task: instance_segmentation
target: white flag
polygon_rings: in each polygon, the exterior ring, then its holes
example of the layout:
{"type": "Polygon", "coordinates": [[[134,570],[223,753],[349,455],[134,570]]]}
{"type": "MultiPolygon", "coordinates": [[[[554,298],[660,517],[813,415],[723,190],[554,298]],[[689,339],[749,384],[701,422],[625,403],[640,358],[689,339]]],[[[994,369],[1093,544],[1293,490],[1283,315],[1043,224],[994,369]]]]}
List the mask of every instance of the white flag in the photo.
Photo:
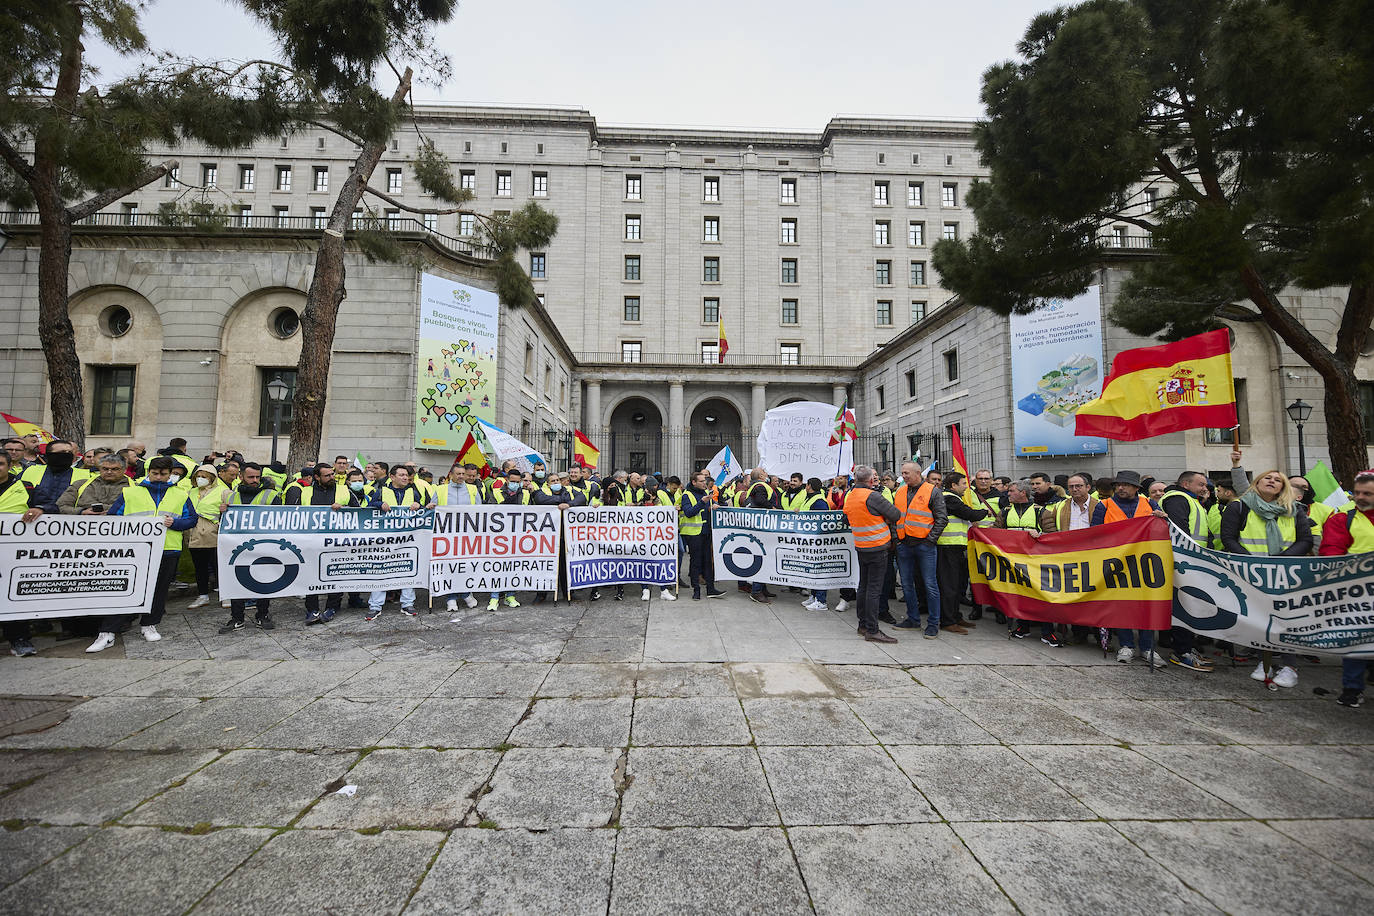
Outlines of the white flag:
{"type": "Polygon", "coordinates": [[[491,458],[498,462],[514,459],[516,468],[526,473],[532,472],[535,463],[546,463],[539,452],[494,425],[479,419],[479,423],[490,447],[482,450],[491,458]]]}
{"type": "Polygon", "coordinates": [[[736,459],[730,447],[726,446],[722,449],[712,458],[707,467],[707,471],[713,478],[717,486],[723,486],[725,482],[739,476],[743,475],[744,471],[736,459]]]}

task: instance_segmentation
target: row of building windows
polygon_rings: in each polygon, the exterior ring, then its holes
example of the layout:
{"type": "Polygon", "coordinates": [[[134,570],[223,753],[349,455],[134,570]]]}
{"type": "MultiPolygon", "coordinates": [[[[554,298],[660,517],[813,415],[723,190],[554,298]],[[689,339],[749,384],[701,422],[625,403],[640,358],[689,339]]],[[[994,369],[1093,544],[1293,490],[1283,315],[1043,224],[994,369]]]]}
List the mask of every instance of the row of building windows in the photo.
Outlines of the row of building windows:
{"type": "MultiPolygon", "coordinates": [[[[625,281],[637,282],[644,280],[641,255],[624,255],[623,277],[625,281]]],[[[790,285],[798,283],[798,260],[794,258],[785,258],[780,261],[780,283],[790,285]]],[[[927,282],[926,261],[912,259],[909,263],[909,286],[925,286],[927,282]]],[[[875,261],[875,284],[881,286],[892,286],[892,262],[888,260],[875,261]]],[[[703,259],[703,282],[719,282],[719,257],[710,256],[703,259]]],[[[543,279],[546,275],[546,260],[544,254],[531,254],[531,277],[543,279]]]]}
{"type": "MultiPolygon", "coordinates": [[[[624,219],[624,240],[629,241],[644,241],[642,214],[625,214],[624,219]]],[[[909,247],[924,247],[926,243],[926,225],[924,221],[908,221],[907,243],[909,247]]],[[[874,246],[890,247],[892,243],[892,222],[888,220],[876,220],[874,224],[874,246]]],[[[702,241],[714,243],[721,241],[720,217],[708,216],[703,218],[702,241]]],[[[794,218],[785,218],[780,221],[780,244],[798,244],[798,220],[794,218]]],[[[958,222],[944,222],[941,229],[941,238],[948,240],[957,240],[960,236],[960,226],[958,222]]]]}
{"type": "MultiPolygon", "coordinates": [[[[638,364],[646,361],[643,341],[633,340],[620,343],[620,359],[622,363],[638,364]]],[[[800,365],[801,360],[802,344],[798,342],[785,342],[779,344],[778,361],[780,365],[800,365]]],[[[700,361],[704,364],[715,364],[720,361],[719,340],[699,341],[700,361]]]]}
{"type": "MultiPolygon", "coordinates": [[[[625,323],[637,323],[643,320],[642,298],[636,295],[623,296],[622,318],[625,323]]],[[[795,298],[783,298],[781,302],[779,324],[791,326],[800,324],[799,300],[795,298]]],[[[715,325],[720,319],[720,298],[708,297],[702,299],[702,324],[715,325]]],[[[884,327],[892,326],[894,322],[893,300],[880,300],[876,303],[875,324],[884,327]]],[[[919,322],[927,316],[928,304],[926,300],[911,300],[909,318],[911,323],[919,322]]]]}

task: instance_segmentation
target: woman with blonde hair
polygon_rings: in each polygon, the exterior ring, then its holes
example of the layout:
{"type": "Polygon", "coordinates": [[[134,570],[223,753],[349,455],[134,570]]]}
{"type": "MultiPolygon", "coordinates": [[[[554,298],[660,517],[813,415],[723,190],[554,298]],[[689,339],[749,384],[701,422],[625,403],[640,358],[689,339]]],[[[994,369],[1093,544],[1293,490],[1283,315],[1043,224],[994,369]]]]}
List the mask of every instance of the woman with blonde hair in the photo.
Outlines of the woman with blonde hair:
{"type": "MultiPolygon", "coordinates": [[[[1313,552],[1314,541],[1311,522],[1285,474],[1276,468],[1260,473],[1246,492],[1227,506],[1220,521],[1220,537],[1223,550],[1231,553],[1274,556],[1307,556],[1313,552]]],[[[1296,655],[1282,652],[1279,659],[1281,666],[1274,672],[1271,652],[1265,651],[1251,677],[1276,687],[1293,687],[1297,684],[1296,655]]]]}

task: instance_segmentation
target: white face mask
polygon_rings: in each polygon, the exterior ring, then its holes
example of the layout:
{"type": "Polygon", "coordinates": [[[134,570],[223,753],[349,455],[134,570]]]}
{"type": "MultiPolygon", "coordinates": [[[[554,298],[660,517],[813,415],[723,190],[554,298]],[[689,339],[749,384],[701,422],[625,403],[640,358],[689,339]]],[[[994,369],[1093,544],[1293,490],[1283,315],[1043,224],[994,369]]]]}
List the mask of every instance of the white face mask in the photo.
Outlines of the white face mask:
{"type": "Polygon", "coordinates": [[[172,485],[176,485],[182,478],[183,475],[174,473],[169,476],[169,481],[172,485]]]}
{"type": "Polygon", "coordinates": [[[208,487],[212,483],[211,479],[203,476],[197,478],[197,487],[202,488],[208,487]]]}

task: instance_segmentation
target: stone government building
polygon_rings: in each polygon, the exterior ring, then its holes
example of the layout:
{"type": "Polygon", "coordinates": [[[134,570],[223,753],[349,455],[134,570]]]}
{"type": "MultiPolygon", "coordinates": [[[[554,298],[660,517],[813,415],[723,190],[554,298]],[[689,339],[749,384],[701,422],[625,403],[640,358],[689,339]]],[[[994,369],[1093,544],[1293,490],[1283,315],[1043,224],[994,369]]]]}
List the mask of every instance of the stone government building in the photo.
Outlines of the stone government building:
{"type": "MultiPolygon", "coordinates": [[[[603,450],[603,464],[682,473],[728,443],[749,463],[764,410],[795,400],[852,401],[863,433],[858,459],[886,465],[915,452],[948,455],[949,427],[958,425],[971,461],[1005,473],[1134,467],[1163,473],[1228,467],[1229,431],[1190,431],[1138,444],[1117,444],[1106,458],[1014,459],[1006,320],[952,301],[930,268],[930,246],[941,237],[963,237],[975,229],[963,195],[981,174],[970,122],[839,117],[815,132],[602,126],[586,110],[428,105],[417,110],[422,129],[448,155],[479,212],[511,211],[534,199],[561,218],[549,249],[524,254],[541,305],[502,312],[496,422],[564,462],[573,428],[583,428],[603,450]],[[724,364],[718,362],[717,319],[731,344],[724,364]]],[[[314,241],[355,152],[329,132],[307,130],[244,150],[154,149],[181,162],[177,176],[139,191],[75,230],[70,287],[87,399],[89,445],[186,437],[194,454],[230,447],[265,456],[272,431],[264,387],[277,373],[290,382],[300,345],[297,321],[312,270],[314,241]],[[231,226],[213,231],[163,225],[157,208],[188,193],[191,184],[231,211],[231,226]]],[[[413,265],[372,263],[354,253],[336,339],[324,440],[326,453],[403,457],[442,467],[451,456],[411,450],[419,270],[413,265]]],[[[1245,383],[1240,436],[1250,467],[1297,464],[1294,432],[1281,407],[1299,396],[1318,407],[1307,427],[1309,464],[1324,453],[1320,381],[1261,324],[1237,320],[1235,373],[1245,383]]],[[[42,423],[47,417],[45,370],[36,331],[36,228],[30,213],[0,214],[7,241],[0,257],[0,401],[7,411],[42,423]]],[[[467,218],[414,217],[382,205],[374,212],[420,253],[430,271],[480,286],[492,286],[467,218]]],[[[426,205],[408,165],[418,140],[402,133],[379,165],[372,184],[409,203],[426,205]]],[[[1102,274],[1105,312],[1133,258],[1148,257],[1149,240],[1113,226],[1102,274]]],[[[1343,293],[1294,293],[1309,325],[1334,335],[1343,293]]],[[[1104,368],[1117,351],[1146,343],[1106,324],[1104,368]]]]}

